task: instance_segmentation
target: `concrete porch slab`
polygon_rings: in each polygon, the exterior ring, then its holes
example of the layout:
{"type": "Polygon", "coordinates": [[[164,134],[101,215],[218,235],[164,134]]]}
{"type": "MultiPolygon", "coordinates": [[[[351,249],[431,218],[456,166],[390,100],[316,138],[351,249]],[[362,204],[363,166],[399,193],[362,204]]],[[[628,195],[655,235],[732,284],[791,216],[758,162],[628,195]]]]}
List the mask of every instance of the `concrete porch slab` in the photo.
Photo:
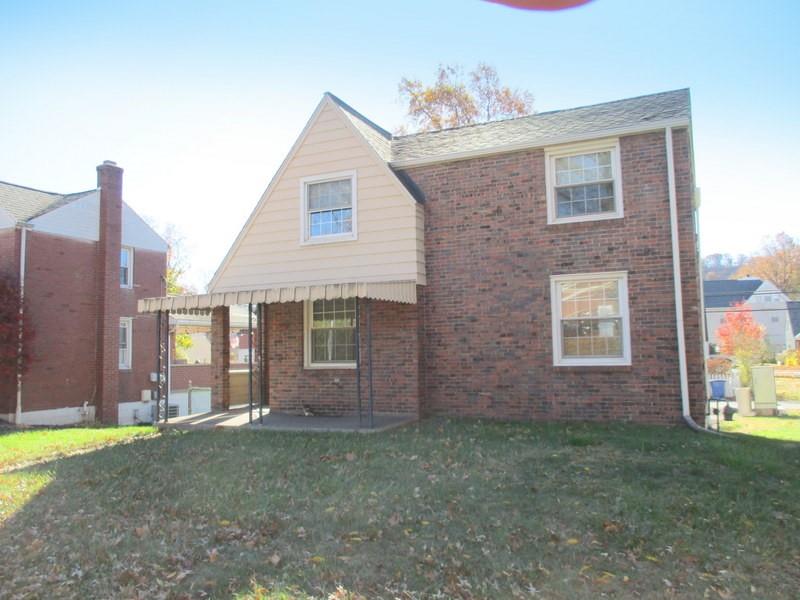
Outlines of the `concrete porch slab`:
{"type": "Polygon", "coordinates": [[[369,429],[367,416],[363,416],[360,427],[357,416],[340,416],[342,417],[292,415],[279,413],[270,413],[268,408],[263,410],[263,424],[259,423],[258,409],[253,410],[251,425],[247,405],[231,407],[228,411],[216,411],[173,418],[166,423],[157,423],[158,427],[188,430],[224,428],[239,428],[259,430],[311,432],[346,432],[377,433],[414,422],[418,419],[413,415],[374,415],[374,427],[369,429]]]}

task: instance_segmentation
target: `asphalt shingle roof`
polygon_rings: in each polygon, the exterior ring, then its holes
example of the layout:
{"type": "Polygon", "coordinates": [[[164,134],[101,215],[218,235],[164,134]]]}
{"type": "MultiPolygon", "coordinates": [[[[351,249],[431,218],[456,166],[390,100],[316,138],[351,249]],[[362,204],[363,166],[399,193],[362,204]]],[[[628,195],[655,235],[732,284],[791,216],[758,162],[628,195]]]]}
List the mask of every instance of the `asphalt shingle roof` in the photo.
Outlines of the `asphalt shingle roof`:
{"type": "Polygon", "coordinates": [[[580,137],[620,128],[632,127],[669,120],[690,118],[690,98],[688,88],[581,107],[535,114],[530,116],[402,136],[393,136],[331,93],[326,93],[343,111],[382,159],[390,163],[401,163],[405,161],[431,159],[455,153],[488,150],[516,144],[534,147],[540,142],[548,143],[555,139],[572,136],[580,137]]]}
{"type": "Polygon", "coordinates": [[[0,207],[18,221],[25,222],[63,206],[96,190],[91,190],[70,194],[61,194],[39,190],[0,181],[0,207]]]}
{"type": "Polygon", "coordinates": [[[534,146],[538,143],[569,136],[589,136],[593,133],[672,119],[690,118],[690,98],[688,88],[576,108],[540,113],[524,117],[392,138],[391,155],[393,162],[423,159],[460,152],[488,150],[499,147],[518,144],[534,146]]]}
{"type": "Polygon", "coordinates": [[[743,279],[741,280],[705,280],[703,284],[704,290],[704,300],[705,308],[726,308],[734,304],[748,301],[754,292],[760,287],[763,282],[759,279],[743,279]]]}

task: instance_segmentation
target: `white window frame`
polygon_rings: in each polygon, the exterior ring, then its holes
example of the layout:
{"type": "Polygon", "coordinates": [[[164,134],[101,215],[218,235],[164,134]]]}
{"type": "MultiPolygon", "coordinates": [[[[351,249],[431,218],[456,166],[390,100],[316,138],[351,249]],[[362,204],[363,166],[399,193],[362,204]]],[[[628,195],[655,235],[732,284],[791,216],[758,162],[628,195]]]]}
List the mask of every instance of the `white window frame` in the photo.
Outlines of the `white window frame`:
{"type": "Polygon", "coordinates": [[[312,362],[311,345],[311,326],[313,305],[313,301],[306,300],[303,307],[304,317],[304,367],[307,369],[356,369],[356,361],[336,362],[312,362]]]}
{"type": "Polygon", "coordinates": [[[619,144],[619,140],[615,138],[545,148],[545,171],[547,210],[547,224],[557,224],[615,219],[623,218],[624,214],[623,203],[623,193],[619,144]],[[613,182],[615,210],[611,212],[607,212],[567,217],[558,217],[557,212],[555,188],[556,177],[555,172],[556,159],[602,151],[611,151],[612,178],[613,182]]]}
{"type": "Polygon", "coordinates": [[[553,354],[553,366],[628,366],[632,365],[631,354],[630,316],[629,308],[627,272],[623,271],[556,275],[550,277],[551,285],[551,303],[553,354]],[[564,357],[562,351],[561,307],[560,284],[566,282],[600,280],[616,279],[618,283],[620,314],[622,322],[622,336],[623,352],[621,357],[564,357]]]}
{"type": "Polygon", "coordinates": [[[307,245],[353,241],[357,239],[357,196],[357,170],[351,170],[305,177],[300,179],[300,245],[307,245]],[[343,180],[350,179],[351,183],[351,212],[352,232],[311,237],[309,231],[308,186],[312,184],[343,180]]]}
{"type": "MultiPolygon", "coordinates": [[[[132,326],[134,320],[130,317],[120,317],[120,329],[124,326],[127,332],[127,361],[123,362],[121,359],[119,362],[119,370],[130,370],[132,367],[133,336],[132,326]]],[[[118,343],[118,352],[121,340],[121,338],[118,343]]]]}
{"type": "Polygon", "coordinates": [[[120,259],[120,270],[122,266],[121,261],[121,256],[122,252],[127,252],[128,256],[128,280],[126,284],[120,283],[121,288],[129,289],[133,289],[134,263],[134,251],[133,247],[127,246],[121,246],[120,259]]]}

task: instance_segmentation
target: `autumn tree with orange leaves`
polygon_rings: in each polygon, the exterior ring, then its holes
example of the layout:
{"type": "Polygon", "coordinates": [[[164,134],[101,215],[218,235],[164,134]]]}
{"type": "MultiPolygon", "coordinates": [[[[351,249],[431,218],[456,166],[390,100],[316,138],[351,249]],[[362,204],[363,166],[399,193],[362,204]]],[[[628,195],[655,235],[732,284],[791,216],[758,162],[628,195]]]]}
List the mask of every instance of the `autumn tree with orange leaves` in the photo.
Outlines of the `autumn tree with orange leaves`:
{"type": "Polygon", "coordinates": [[[438,67],[435,81],[431,84],[425,84],[420,80],[403,77],[399,85],[400,98],[407,106],[408,116],[416,131],[430,131],[533,114],[533,97],[530,92],[501,85],[497,71],[494,67],[481,63],[465,77],[462,69],[458,66],[442,65],[438,67]]]}
{"type": "Polygon", "coordinates": [[[734,304],[730,311],[726,312],[721,323],[716,332],[719,340],[720,352],[733,357],[739,370],[741,384],[746,387],[750,384],[752,366],[764,358],[766,353],[765,336],[765,328],[754,320],[752,310],[743,303],[734,304]]]}

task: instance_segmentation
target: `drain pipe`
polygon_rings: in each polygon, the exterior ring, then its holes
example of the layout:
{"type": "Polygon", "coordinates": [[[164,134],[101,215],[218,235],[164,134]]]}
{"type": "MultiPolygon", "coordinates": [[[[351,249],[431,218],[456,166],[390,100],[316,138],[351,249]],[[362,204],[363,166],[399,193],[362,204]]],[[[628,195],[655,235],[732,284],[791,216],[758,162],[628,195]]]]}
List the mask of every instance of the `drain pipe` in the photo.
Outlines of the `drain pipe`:
{"type": "Polygon", "coordinates": [[[665,143],[667,158],[668,189],[670,212],[670,222],[676,319],[681,399],[682,405],[682,416],[686,424],[692,429],[699,432],[711,433],[712,431],[701,426],[691,417],[686,356],[686,345],[684,325],[683,302],[677,210],[677,199],[673,147],[673,128],[668,126],[665,130],[665,143]]]}
{"type": "Polygon", "coordinates": [[[24,223],[19,224],[20,233],[19,290],[18,329],[17,356],[17,370],[16,375],[17,379],[15,421],[17,425],[21,424],[22,416],[22,368],[24,336],[24,309],[25,287],[25,279],[27,236],[28,225],[24,223]]]}

